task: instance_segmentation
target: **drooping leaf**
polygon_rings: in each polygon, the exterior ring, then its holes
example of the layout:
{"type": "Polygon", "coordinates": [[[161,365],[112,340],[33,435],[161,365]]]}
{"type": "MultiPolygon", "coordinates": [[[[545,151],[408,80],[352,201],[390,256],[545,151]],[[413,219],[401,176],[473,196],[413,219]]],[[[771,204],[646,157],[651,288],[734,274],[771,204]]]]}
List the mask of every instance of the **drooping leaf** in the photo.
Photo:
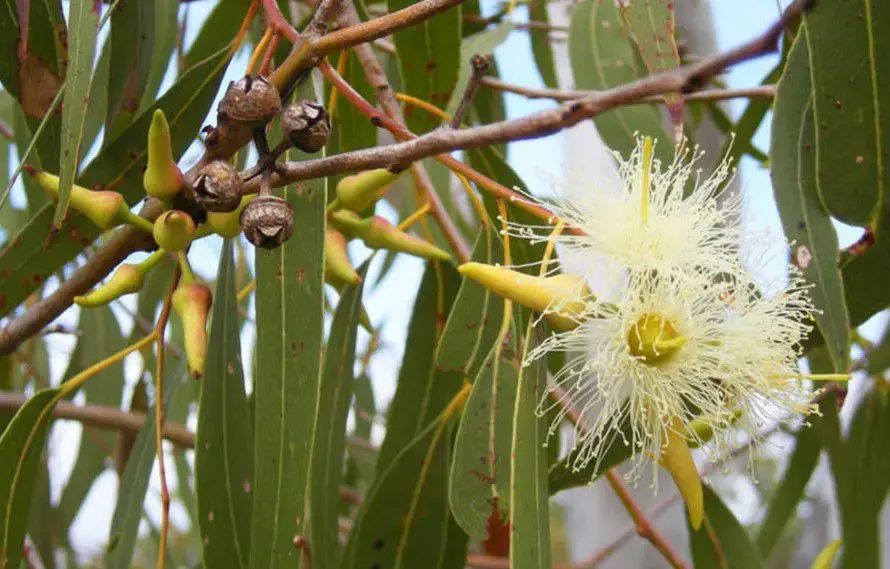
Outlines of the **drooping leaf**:
{"type": "Polygon", "coordinates": [[[150,60],[150,66],[139,106],[140,113],[153,104],[157,95],[165,73],[170,63],[172,55],[175,49],[179,30],[178,20],[179,0],[155,0],[153,4],[155,8],[154,21],[154,38],[150,60]]]}
{"type": "Polygon", "coordinates": [[[890,6],[880,0],[866,0],[853,9],[844,1],[828,0],[819,3],[805,14],[800,33],[808,47],[812,94],[818,192],[828,212],[846,223],[864,225],[875,220],[881,210],[884,196],[890,187],[890,172],[886,160],[890,147],[890,106],[885,95],[890,87],[890,60],[881,56],[889,47],[886,30],[890,15],[890,6]]]}
{"type": "MultiPolygon", "coordinates": [[[[890,277],[890,233],[879,230],[876,235],[864,236],[865,245],[861,251],[841,261],[841,272],[844,284],[847,310],[851,327],[858,326],[885,308],[890,304],[890,287],[874,286],[874,283],[886,282],[890,277]]],[[[890,215],[885,213],[877,225],[885,229],[890,222],[890,215]]]]}
{"type": "Polygon", "coordinates": [[[92,71],[99,17],[98,11],[100,4],[88,1],[80,1],[71,6],[68,30],[69,60],[67,71],[63,104],[61,133],[59,198],[53,221],[55,227],[59,228],[67,212],[71,188],[80,163],[81,145],[90,94],[92,71]]]}
{"type": "Polygon", "coordinates": [[[156,2],[123,2],[111,16],[109,76],[107,86],[107,102],[106,115],[102,119],[106,129],[106,142],[111,142],[131,123],[137,112],[151,67],[156,29],[154,18],[159,6],[165,8],[165,4],[156,2]]]}
{"type": "Polygon", "coordinates": [[[307,509],[307,492],[313,424],[318,401],[323,333],[323,239],[325,224],[326,181],[320,180],[302,184],[287,191],[287,198],[296,213],[295,225],[300,232],[276,250],[256,252],[257,291],[256,296],[257,332],[256,378],[254,396],[257,412],[255,416],[256,455],[250,567],[256,569],[297,566],[300,552],[293,545],[294,536],[303,535],[307,509]]]}
{"type": "MultiPolygon", "coordinates": [[[[544,85],[553,89],[559,88],[553,51],[551,43],[550,32],[546,29],[532,28],[529,33],[534,60],[544,85]]],[[[531,0],[529,4],[529,16],[532,21],[549,24],[549,18],[547,8],[547,3],[543,0],[531,0]]]]}
{"type": "Polygon", "coordinates": [[[880,535],[880,515],[890,487],[890,456],[885,451],[886,435],[890,430],[890,393],[884,383],[878,383],[867,395],[856,410],[844,448],[846,460],[842,466],[850,483],[847,492],[847,499],[841,501],[841,516],[844,551],[840,567],[844,569],[879,566],[882,542],[880,535]]]}
{"type": "Polygon", "coordinates": [[[449,483],[449,500],[452,513],[456,521],[471,538],[482,541],[488,537],[488,520],[496,506],[503,512],[509,512],[510,496],[513,418],[517,388],[518,371],[511,360],[512,354],[506,354],[495,364],[493,348],[475,377],[472,389],[461,417],[455,440],[449,483]]]}
{"type": "Polygon", "coordinates": [[[459,535],[449,539],[449,513],[447,487],[450,448],[447,423],[439,423],[442,414],[461,388],[462,374],[437,370],[435,364],[435,348],[441,335],[441,317],[450,311],[459,281],[458,274],[451,265],[432,262],[428,264],[421,283],[408,331],[405,351],[396,392],[390,407],[386,435],[377,460],[377,478],[361,507],[341,567],[357,569],[379,563],[381,567],[414,567],[420,565],[445,569],[444,562],[464,561],[450,549],[464,547],[459,535]]]}
{"type": "Polygon", "coordinates": [[[775,104],[775,113],[772,131],[772,167],[771,172],[775,197],[787,239],[793,243],[792,259],[801,270],[808,283],[815,284],[810,296],[817,310],[815,320],[837,369],[846,369],[849,357],[850,329],[844,295],[844,286],[838,266],[838,241],[832,221],[820,202],[818,190],[815,130],[808,63],[809,55],[803,31],[789,53],[786,72],[780,81],[775,104]]]}
{"type": "MultiPolygon", "coordinates": [[[[538,416],[537,408],[546,390],[546,362],[540,359],[531,365],[521,367],[517,379],[517,385],[512,416],[512,430],[510,460],[510,566],[516,569],[547,569],[551,568],[550,549],[550,517],[548,501],[548,458],[545,446],[547,435],[546,417],[538,416]]],[[[529,324],[525,332],[524,345],[519,361],[525,361],[527,353],[543,338],[543,330],[529,324]]]]}
{"type": "MultiPolygon", "coordinates": [[[[78,180],[80,184],[89,187],[97,186],[120,191],[131,205],[142,197],[142,169],[145,165],[146,139],[152,113],[155,108],[163,109],[170,123],[174,154],[179,156],[195,138],[214,96],[227,62],[225,51],[220,53],[196,66],[186,74],[154,105],[145,112],[112,144],[104,149],[86,168],[78,180]]],[[[72,259],[98,235],[98,229],[81,214],[71,215],[53,239],[47,242],[48,227],[52,220],[54,205],[48,204],[37,212],[20,232],[9,240],[0,253],[0,285],[6,294],[0,301],[0,315],[7,314],[64,264],[72,259]]]]}
{"type": "Polygon", "coordinates": [[[41,457],[39,469],[37,469],[34,493],[29,514],[28,538],[34,545],[44,569],[55,569],[56,565],[55,558],[56,544],[58,540],[56,533],[58,531],[57,514],[53,507],[52,502],[49,465],[45,451],[41,457]]]}
{"type": "Polygon", "coordinates": [[[771,552],[779,541],[786,526],[796,511],[798,504],[804,496],[804,491],[815,469],[821,449],[817,429],[812,426],[804,426],[798,432],[793,452],[784,475],[775,492],[774,496],[770,502],[756,538],[756,544],[762,558],[768,560],[771,552]]]}
{"type": "Polygon", "coordinates": [[[250,0],[220,0],[205,20],[193,44],[185,55],[184,69],[189,70],[227,45],[237,33],[250,5],[250,0]]]}
{"type": "MultiPolygon", "coordinates": [[[[392,34],[398,55],[400,73],[405,92],[440,107],[444,106],[450,98],[456,85],[461,51],[461,9],[456,7],[414,26],[407,27],[392,34]]],[[[405,117],[409,128],[417,134],[423,134],[439,125],[440,119],[424,112],[408,108],[405,117]]],[[[387,7],[391,12],[413,5],[413,0],[387,0],[387,7]]]]}
{"type": "Polygon", "coordinates": [[[30,508],[41,461],[41,454],[47,433],[48,418],[58,393],[58,389],[48,389],[38,392],[21,407],[0,437],[0,503],[3,512],[0,518],[0,565],[17,568],[21,562],[25,534],[28,526],[30,508]]]}
{"type": "MultiPolygon", "coordinates": [[[[582,466],[578,462],[578,457],[583,453],[580,447],[576,447],[549,469],[549,490],[552,495],[564,490],[589,484],[609,469],[620,464],[631,457],[634,451],[630,444],[625,444],[620,435],[616,435],[601,457],[588,462],[582,466]]],[[[630,433],[630,427],[629,422],[625,421],[619,430],[626,434],[630,433]]]]}
{"type": "MultiPolygon", "coordinates": [[[[105,470],[109,451],[116,446],[117,438],[113,432],[94,429],[84,426],[76,459],[67,483],[62,492],[58,507],[60,526],[65,532],[70,527],[95,480],[105,470]]],[[[104,307],[82,311],[79,329],[81,334],[65,376],[71,377],[104,358],[123,349],[126,345],[117,320],[110,308],[104,307]]],[[[87,404],[103,405],[120,408],[124,382],[124,368],[123,361],[110,366],[91,379],[82,389],[87,404]]]]}
{"type": "MultiPolygon", "coordinates": [[[[340,554],[338,525],[340,498],[339,490],[343,479],[343,460],[345,445],[347,418],[353,391],[356,335],[362,311],[362,283],[346,287],[341,296],[333,318],[325,355],[324,369],[322,377],[323,387],[320,391],[316,412],[311,463],[310,509],[312,513],[310,520],[310,529],[314,567],[325,569],[338,567],[340,554]]],[[[359,272],[364,282],[367,272],[367,263],[359,272]]]]}
{"type": "MultiPolygon", "coordinates": [[[[139,431],[120,480],[117,499],[109,530],[109,537],[104,559],[105,567],[109,569],[126,569],[131,567],[140,523],[144,513],[144,506],[157,450],[155,439],[156,434],[154,417],[156,408],[152,405],[147,412],[145,421],[139,431]]],[[[196,382],[188,380],[185,366],[169,358],[165,367],[163,400],[165,409],[172,409],[178,406],[181,399],[193,400],[197,386],[196,382]]]]}
{"type": "Polygon", "coordinates": [[[704,498],[705,521],[700,529],[696,531],[689,527],[690,548],[695,569],[761,569],[763,565],[757,549],[748,536],[743,526],[715,493],[711,487],[703,484],[704,498]]]}
{"type": "MultiPolygon", "coordinates": [[[[470,279],[464,279],[461,284],[453,308],[449,314],[436,351],[436,364],[439,369],[446,371],[459,371],[470,378],[474,377],[496,338],[503,311],[503,302],[484,287],[470,279]]],[[[491,227],[486,226],[480,233],[472,254],[472,261],[491,264],[501,262],[500,243],[491,227]]]]}
{"type": "MultiPolygon", "coordinates": [[[[569,36],[569,51],[576,88],[594,90],[605,89],[623,84],[644,76],[635,59],[633,47],[624,30],[620,12],[614,0],[583,0],[575,6],[572,14],[569,36]]],[[[665,163],[669,163],[672,152],[672,145],[666,135],[657,109],[649,106],[635,106],[622,108],[603,113],[594,119],[598,133],[611,149],[628,156],[635,145],[634,133],[639,132],[664,142],[656,146],[655,155],[665,163]]]]}
{"type": "Polygon", "coordinates": [[[195,476],[200,533],[202,537],[204,566],[208,568],[248,567],[250,552],[254,441],[248,413],[241,359],[240,326],[236,297],[238,292],[235,283],[231,240],[226,240],[221,252],[208,346],[206,369],[201,384],[195,454],[195,476]]]}

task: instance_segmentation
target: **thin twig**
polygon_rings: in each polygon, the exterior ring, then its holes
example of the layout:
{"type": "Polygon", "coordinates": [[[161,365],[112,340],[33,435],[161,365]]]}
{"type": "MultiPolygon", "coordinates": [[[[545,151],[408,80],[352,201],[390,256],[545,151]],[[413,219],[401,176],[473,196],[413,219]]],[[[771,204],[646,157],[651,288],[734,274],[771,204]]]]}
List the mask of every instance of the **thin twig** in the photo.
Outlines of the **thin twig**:
{"type": "MultiPolygon", "coordinates": [[[[402,111],[384,71],[372,49],[368,43],[362,43],[353,49],[369,82],[374,89],[384,114],[395,124],[407,131],[402,111]]],[[[461,263],[466,262],[470,256],[469,249],[444,207],[425,168],[415,161],[411,162],[416,181],[430,207],[430,214],[437,224],[461,263]]],[[[342,16],[343,22],[355,27],[359,19],[354,7],[350,3],[342,16]]],[[[335,76],[340,77],[326,61],[318,68],[330,79],[335,76]]]]}
{"type": "Polygon", "coordinates": [[[458,106],[451,120],[450,124],[451,128],[460,128],[464,118],[468,112],[480,83],[490,66],[489,59],[479,54],[475,54],[470,58],[471,68],[471,74],[461,98],[458,106]]]}
{"type": "MultiPolygon", "coordinates": [[[[525,87],[505,82],[494,77],[484,77],[481,82],[485,86],[496,90],[518,94],[530,99],[550,99],[558,101],[570,101],[597,96],[601,91],[569,90],[525,87]]],[[[738,98],[774,98],[776,90],[776,85],[762,85],[758,86],[732,89],[713,89],[694,92],[684,95],[684,101],[689,102],[715,101],[738,98]]],[[[665,95],[655,95],[627,103],[631,105],[642,104],[661,104],[665,102],[665,95]]]]}
{"type": "Polygon", "coordinates": [[[167,541],[169,530],[169,518],[170,496],[167,483],[163,444],[164,409],[163,405],[164,393],[164,384],[163,380],[165,352],[165,332],[172,306],[172,298],[179,281],[180,273],[177,269],[171,283],[155,328],[156,342],[155,401],[155,440],[161,490],[162,513],[157,568],[164,569],[167,555],[167,541]]]}

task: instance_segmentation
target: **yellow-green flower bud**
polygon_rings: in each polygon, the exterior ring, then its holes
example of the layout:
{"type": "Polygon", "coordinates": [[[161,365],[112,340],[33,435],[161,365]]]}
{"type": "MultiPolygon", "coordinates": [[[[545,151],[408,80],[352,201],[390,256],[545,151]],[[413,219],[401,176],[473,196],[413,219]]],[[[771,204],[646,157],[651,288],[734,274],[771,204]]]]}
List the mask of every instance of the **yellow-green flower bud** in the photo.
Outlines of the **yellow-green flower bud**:
{"type": "Polygon", "coordinates": [[[355,270],[350,261],[347,252],[347,242],[345,237],[339,232],[332,229],[327,229],[325,235],[324,247],[325,263],[325,279],[339,289],[339,284],[357,284],[361,282],[361,278],[355,270]]]}
{"type": "Polygon", "coordinates": [[[698,530],[702,523],[704,515],[703,494],[701,479],[693,460],[689,447],[685,438],[682,434],[683,426],[678,419],[673,419],[671,428],[667,428],[667,439],[660,458],[660,463],[671,475],[686,505],[690,524],[694,530],[698,530]]]}
{"type": "Polygon", "coordinates": [[[402,231],[381,217],[374,216],[366,223],[364,232],[359,234],[369,247],[377,249],[386,249],[409,254],[419,257],[434,260],[447,261],[451,259],[450,255],[445,251],[422,239],[402,231]]]}
{"type": "Polygon", "coordinates": [[[212,302],[212,293],[208,287],[199,283],[180,284],[172,295],[172,306],[182,321],[185,353],[190,372],[196,378],[201,377],[204,371],[207,349],[207,335],[206,330],[207,318],[212,302]]]}
{"type": "Polygon", "coordinates": [[[153,227],[153,235],[156,242],[160,248],[171,252],[182,251],[188,248],[194,238],[195,230],[195,225],[191,217],[184,212],[177,210],[171,210],[161,214],[156,220],[153,227]]]}
{"type": "Polygon", "coordinates": [[[399,175],[386,169],[375,169],[344,177],[336,186],[336,202],[335,207],[345,208],[354,212],[361,212],[379,200],[383,196],[390,185],[396,180],[399,175]]]}
{"type": "Polygon", "coordinates": [[[246,196],[242,197],[240,204],[234,211],[224,213],[216,212],[208,212],[205,224],[211,231],[227,239],[235,238],[242,233],[240,218],[241,213],[246,206],[258,196],[255,194],[251,194],[246,196]]]}
{"type": "Polygon", "coordinates": [[[182,188],[184,184],[184,177],[174,158],[171,143],[169,126],[163,112],[159,109],[154,112],[148,135],[147,166],[143,176],[144,189],[148,195],[169,203],[182,188]]]}
{"type": "Polygon", "coordinates": [[[841,539],[837,539],[826,546],[816,557],[811,565],[811,569],[829,569],[833,566],[834,560],[843,543],[841,539]]]}
{"type": "Polygon", "coordinates": [[[74,302],[82,307],[94,307],[106,305],[112,301],[124,295],[137,292],[142,288],[144,277],[143,273],[138,266],[130,264],[121,264],[109,280],[97,288],[85,295],[75,297],[74,302]]]}
{"type": "MultiPolygon", "coordinates": [[[[71,189],[69,204],[71,208],[84,214],[94,223],[103,230],[111,228],[124,222],[125,212],[129,212],[125,200],[119,193],[111,191],[94,191],[74,184],[71,189]]],[[[26,168],[36,182],[56,201],[59,197],[59,177],[45,172],[41,172],[31,168],[26,168]]]]}
{"type": "Polygon", "coordinates": [[[458,269],[461,274],[477,282],[496,294],[545,315],[549,323],[557,330],[571,330],[578,326],[579,320],[587,311],[585,299],[591,299],[590,291],[583,279],[573,275],[561,274],[550,277],[536,277],[503,267],[471,262],[461,265],[458,269]]]}

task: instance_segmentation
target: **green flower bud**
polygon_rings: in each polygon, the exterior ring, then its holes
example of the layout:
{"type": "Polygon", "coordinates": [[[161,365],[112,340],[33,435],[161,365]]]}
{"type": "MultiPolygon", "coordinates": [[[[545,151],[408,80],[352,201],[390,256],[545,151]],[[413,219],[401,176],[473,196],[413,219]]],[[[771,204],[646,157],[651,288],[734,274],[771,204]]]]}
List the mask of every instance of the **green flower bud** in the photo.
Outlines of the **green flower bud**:
{"type": "Polygon", "coordinates": [[[360,212],[376,202],[383,196],[390,185],[400,176],[386,169],[375,169],[344,177],[336,186],[336,207],[343,208],[356,212],[360,212]]]}
{"type": "Polygon", "coordinates": [[[325,264],[325,279],[339,289],[341,284],[357,284],[362,281],[360,277],[353,267],[349,259],[346,248],[347,242],[342,233],[332,229],[327,229],[325,236],[324,246],[325,264]]]}
{"type": "MultiPolygon", "coordinates": [[[[125,222],[124,216],[130,212],[124,199],[119,193],[111,191],[94,191],[74,184],[71,189],[69,204],[71,208],[84,214],[95,224],[103,230],[113,227],[125,222]]],[[[31,168],[26,168],[36,182],[56,201],[59,197],[59,177],[45,172],[41,172],[31,168]]]]}
{"type": "Polygon", "coordinates": [[[212,293],[208,287],[200,283],[193,283],[189,284],[180,284],[172,295],[172,305],[182,322],[184,337],[184,347],[190,372],[197,379],[203,375],[205,365],[207,349],[207,335],[206,330],[207,318],[212,302],[212,293]]]}
{"type": "Polygon", "coordinates": [[[144,188],[147,194],[168,204],[184,185],[184,177],[174,158],[171,145],[169,125],[163,112],[159,109],[154,112],[148,135],[148,149],[147,166],[143,176],[144,188]]]}
{"type": "Polygon", "coordinates": [[[558,330],[570,330],[577,327],[580,319],[586,312],[586,304],[584,300],[590,296],[590,292],[584,280],[574,275],[561,274],[550,277],[537,277],[503,267],[471,262],[461,265],[458,269],[461,274],[477,282],[489,290],[518,304],[544,314],[551,326],[558,330]]]}
{"type": "Polygon", "coordinates": [[[224,213],[216,212],[208,212],[205,224],[211,231],[227,239],[236,238],[242,231],[240,220],[241,213],[250,202],[254,200],[257,196],[255,193],[241,198],[241,202],[234,211],[224,213]]]}
{"type": "Polygon", "coordinates": [[[195,230],[195,225],[191,217],[184,212],[177,210],[171,210],[161,214],[156,220],[153,227],[153,235],[156,242],[160,248],[171,252],[182,251],[188,248],[194,238],[195,230]]]}
{"type": "Polygon", "coordinates": [[[143,273],[138,266],[130,264],[121,264],[109,280],[86,295],[74,297],[74,302],[82,307],[96,307],[106,305],[112,301],[124,295],[137,292],[142,288],[144,277],[143,273]]]}

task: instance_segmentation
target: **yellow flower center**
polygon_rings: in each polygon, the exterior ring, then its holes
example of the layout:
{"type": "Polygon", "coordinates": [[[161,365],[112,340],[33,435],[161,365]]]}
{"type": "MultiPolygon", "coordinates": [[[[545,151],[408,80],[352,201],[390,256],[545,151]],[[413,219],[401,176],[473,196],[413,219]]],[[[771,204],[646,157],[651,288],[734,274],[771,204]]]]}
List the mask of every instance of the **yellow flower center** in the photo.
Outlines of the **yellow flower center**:
{"type": "Polygon", "coordinates": [[[649,314],[644,316],[631,327],[628,333],[628,346],[632,354],[648,365],[657,367],[669,361],[682,347],[687,340],[679,335],[672,323],[662,316],[655,314],[649,314]]]}

